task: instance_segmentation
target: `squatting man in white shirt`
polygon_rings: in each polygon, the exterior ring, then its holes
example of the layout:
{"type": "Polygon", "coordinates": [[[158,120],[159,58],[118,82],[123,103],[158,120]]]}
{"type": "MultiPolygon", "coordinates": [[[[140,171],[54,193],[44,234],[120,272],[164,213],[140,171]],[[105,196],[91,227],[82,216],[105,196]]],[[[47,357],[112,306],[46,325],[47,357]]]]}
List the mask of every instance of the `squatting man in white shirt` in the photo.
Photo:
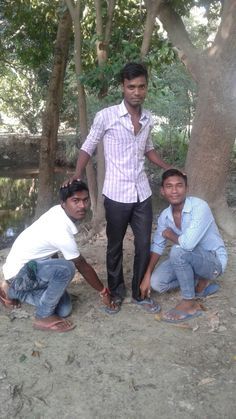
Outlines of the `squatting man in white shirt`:
{"type": "Polygon", "coordinates": [[[69,185],[60,189],[61,204],[53,207],[19,235],[13,245],[3,267],[4,280],[0,286],[0,301],[7,307],[12,308],[16,306],[20,306],[20,302],[26,302],[36,307],[35,319],[32,326],[36,329],[63,332],[75,329],[75,324],[66,318],[71,314],[72,308],[70,297],[68,293],[67,288],[74,276],[76,267],[90,285],[99,292],[103,302],[108,308],[113,308],[109,291],[101,282],[93,268],[81,255],[74,237],[78,232],[76,224],[84,218],[90,205],[88,186],[83,181],[74,181],[69,185]],[[59,250],[65,258],[52,258],[59,250]]]}

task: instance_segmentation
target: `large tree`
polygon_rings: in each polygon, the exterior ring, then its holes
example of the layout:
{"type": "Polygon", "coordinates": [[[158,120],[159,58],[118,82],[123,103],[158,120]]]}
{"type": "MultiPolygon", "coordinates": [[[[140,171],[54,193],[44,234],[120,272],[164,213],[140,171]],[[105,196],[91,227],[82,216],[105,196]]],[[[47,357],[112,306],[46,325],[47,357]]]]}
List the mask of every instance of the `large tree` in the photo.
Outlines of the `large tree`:
{"type": "Polygon", "coordinates": [[[218,223],[222,229],[231,235],[236,236],[236,222],[228,207],[226,197],[226,186],[231,154],[236,135],[236,96],[235,92],[236,80],[236,0],[225,0],[221,2],[208,2],[208,12],[211,7],[221,4],[220,21],[214,40],[204,49],[197,47],[193,43],[181,17],[181,12],[173,8],[175,2],[162,1],[158,11],[158,16],[167,32],[170,40],[178,52],[179,57],[197,83],[198,91],[197,107],[193,123],[189,148],[187,156],[186,169],[189,180],[190,192],[207,200],[215,212],[218,223]]]}
{"type": "Polygon", "coordinates": [[[42,121],[42,133],[40,147],[39,178],[39,185],[37,205],[35,217],[37,218],[49,208],[53,201],[54,173],[54,169],[56,156],[57,140],[60,110],[62,100],[64,76],[67,62],[70,38],[72,25],[71,17],[67,9],[62,15],[59,21],[55,48],[53,65],[49,83],[48,94],[42,121]]]}

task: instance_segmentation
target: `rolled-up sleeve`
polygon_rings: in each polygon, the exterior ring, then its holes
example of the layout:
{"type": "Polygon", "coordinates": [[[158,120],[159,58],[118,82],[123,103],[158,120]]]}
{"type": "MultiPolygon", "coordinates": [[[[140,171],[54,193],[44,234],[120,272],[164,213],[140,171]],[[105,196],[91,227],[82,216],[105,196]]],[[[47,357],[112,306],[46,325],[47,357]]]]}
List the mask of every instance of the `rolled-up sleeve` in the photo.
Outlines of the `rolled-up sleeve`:
{"type": "Polygon", "coordinates": [[[166,217],[162,214],[161,214],[158,219],[157,222],[157,227],[155,233],[154,233],[152,242],[151,247],[151,252],[161,255],[162,255],[165,249],[167,240],[162,236],[162,232],[167,228],[166,225],[165,221],[166,217]]]}
{"type": "Polygon", "coordinates": [[[198,244],[202,239],[212,223],[214,221],[212,213],[207,203],[202,201],[201,205],[202,206],[198,205],[192,208],[191,219],[189,224],[185,230],[184,228],[184,233],[179,236],[178,240],[180,247],[187,251],[192,251],[198,244]]]}
{"type": "Polygon", "coordinates": [[[81,150],[85,151],[87,153],[91,156],[95,150],[99,142],[103,139],[105,132],[104,124],[104,120],[102,115],[101,112],[98,112],[95,117],[89,133],[86,139],[81,148],[81,150]]]}

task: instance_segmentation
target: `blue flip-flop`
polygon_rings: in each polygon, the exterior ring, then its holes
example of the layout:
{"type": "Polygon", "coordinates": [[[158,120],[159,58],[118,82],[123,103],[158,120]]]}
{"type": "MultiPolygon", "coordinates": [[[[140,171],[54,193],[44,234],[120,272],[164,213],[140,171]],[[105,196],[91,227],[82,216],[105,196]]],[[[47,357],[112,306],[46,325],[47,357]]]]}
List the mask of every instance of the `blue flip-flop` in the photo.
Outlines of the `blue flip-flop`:
{"type": "Polygon", "coordinates": [[[139,306],[144,310],[149,313],[153,313],[154,314],[160,312],[161,308],[159,304],[155,302],[151,299],[150,298],[146,298],[141,300],[132,299],[132,303],[139,306]]]}
{"type": "Polygon", "coordinates": [[[174,309],[172,309],[165,313],[168,314],[175,314],[183,316],[179,319],[170,319],[163,317],[160,319],[168,323],[175,323],[175,324],[190,320],[197,317],[201,316],[203,313],[203,311],[202,310],[198,310],[195,312],[191,314],[184,311],[173,308],[174,309]]]}
{"type": "Polygon", "coordinates": [[[219,288],[220,288],[219,284],[215,283],[210,283],[202,292],[196,293],[195,292],[195,297],[198,298],[204,298],[213,294],[217,292],[218,292],[219,288]]]}
{"type": "Polygon", "coordinates": [[[99,307],[99,311],[100,311],[107,314],[112,315],[116,314],[120,311],[121,307],[121,305],[117,305],[115,309],[109,308],[110,307],[103,305],[105,306],[101,306],[99,307]]]}

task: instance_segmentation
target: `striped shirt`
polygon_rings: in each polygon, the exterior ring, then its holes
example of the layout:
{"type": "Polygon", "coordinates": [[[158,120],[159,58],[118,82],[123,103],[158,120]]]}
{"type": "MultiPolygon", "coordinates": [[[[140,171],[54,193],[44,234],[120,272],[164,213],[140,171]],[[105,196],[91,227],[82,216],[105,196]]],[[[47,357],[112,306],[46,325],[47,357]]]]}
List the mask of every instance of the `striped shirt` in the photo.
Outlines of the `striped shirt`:
{"type": "Polygon", "coordinates": [[[172,230],[179,236],[178,240],[180,247],[187,251],[192,251],[197,246],[198,246],[207,251],[215,251],[222,266],[222,271],[225,270],[227,262],[227,252],[223,241],[221,237],[213,216],[212,212],[207,203],[202,199],[195,197],[187,197],[182,212],[181,229],[177,228],[174,220],[171,205],[162,212],[158,219],[157,228],[154,234],[151,249],[151,251],[160,255],[162,254],[165,248],[167,240],[162,235],[163,231],[168,228],[172,230]]]}
{"type": "Polygon", "coordinates": [[[145,153],[154,149],[150,134],[153,126],[153,121],[150,112],[143,110],[139,121],[141,125],[140,131],[135,135],[131,117],[127,110],[123,101],[121,104],[106,108],[97,113],[90,131],[81,149],[91,156],[95,150],[98,143],[103,139],[105,162],[105,179],[103,187],[103,194],[110,199],[119,202],[126,203],[141,202],[151,196],[151,191],[147,177],[144,169],[145,153]]]}

